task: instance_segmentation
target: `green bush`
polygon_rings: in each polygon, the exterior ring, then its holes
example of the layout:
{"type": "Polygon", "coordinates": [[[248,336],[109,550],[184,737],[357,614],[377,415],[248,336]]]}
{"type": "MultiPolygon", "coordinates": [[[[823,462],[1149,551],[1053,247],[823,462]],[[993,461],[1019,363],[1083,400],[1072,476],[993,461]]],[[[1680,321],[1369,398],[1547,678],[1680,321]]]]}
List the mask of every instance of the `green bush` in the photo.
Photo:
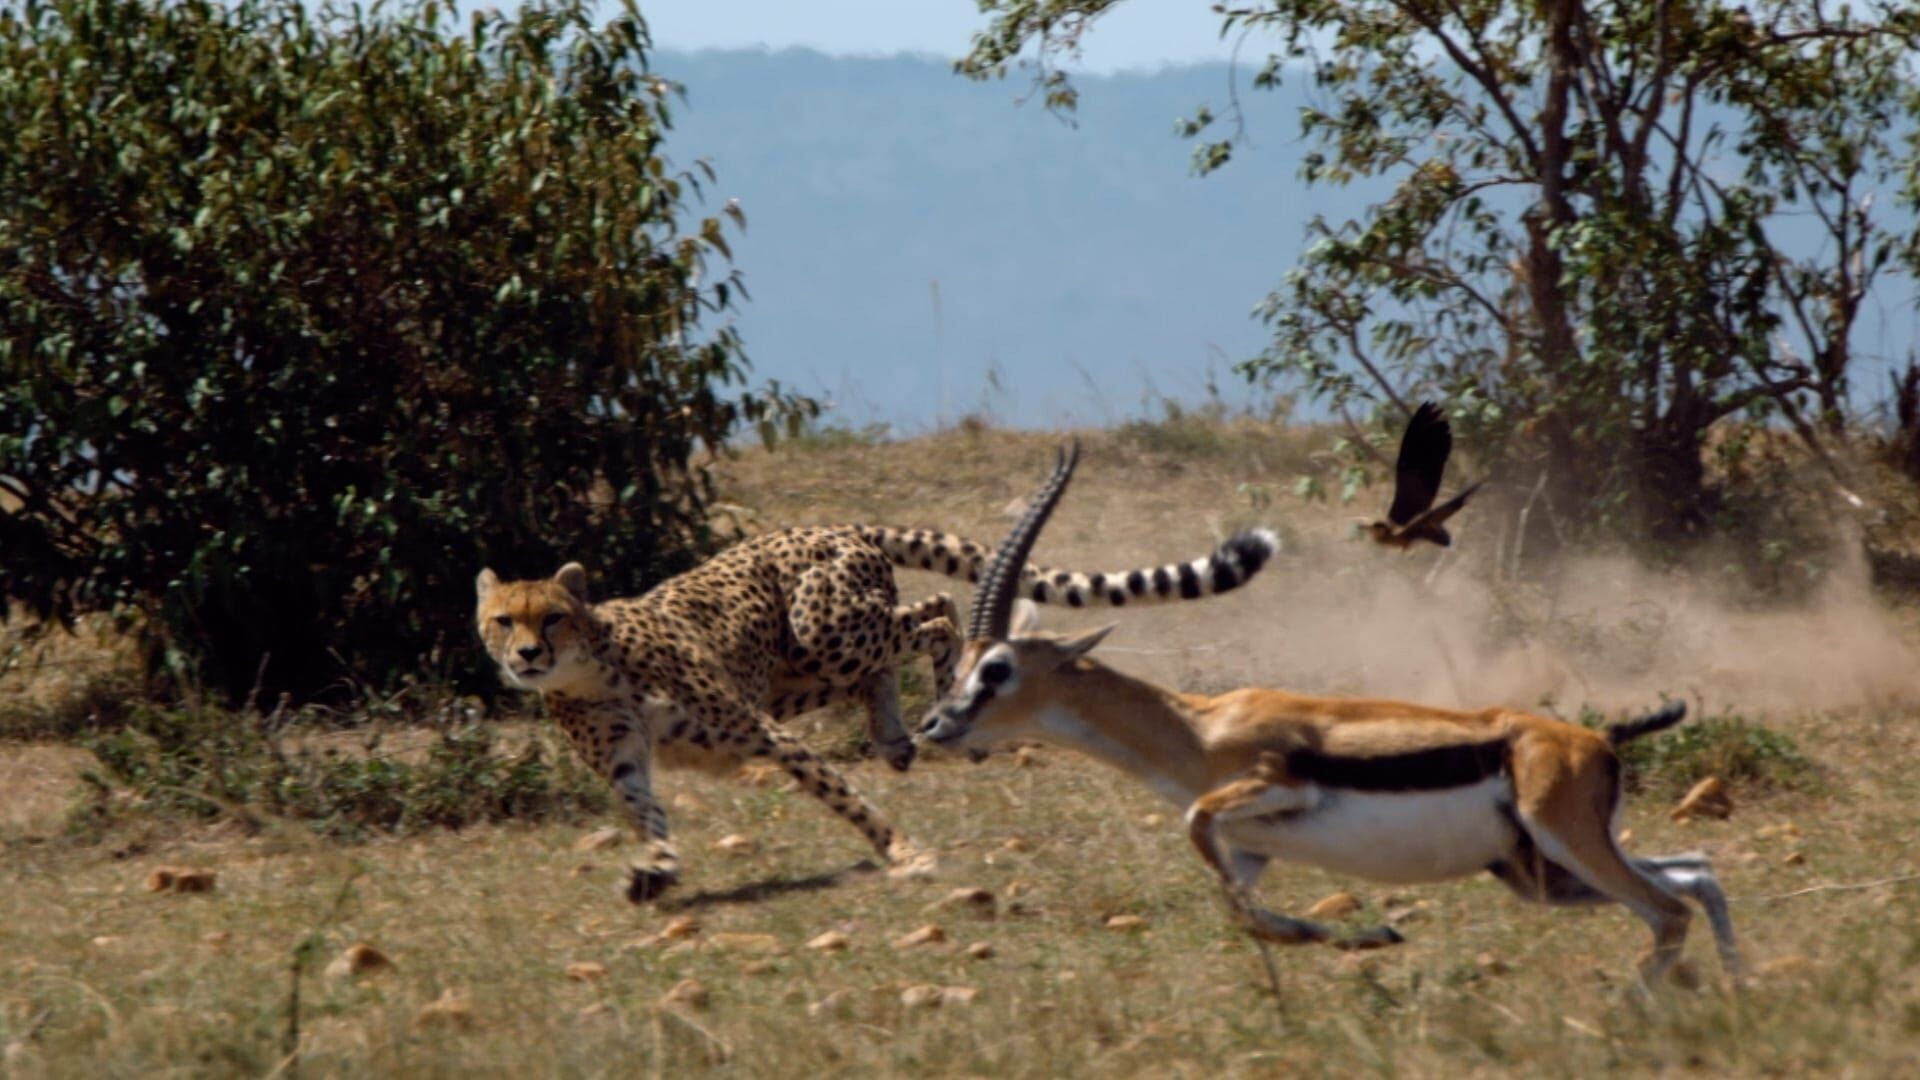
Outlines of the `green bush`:
{"type": "MultiPolygon", "coordinates": [[[[1818,769],[1791,736],[1730,713],[1686,720],[1681,725],[1657,735],[1633,741],[1619,748],[1630,789],[1651,789],[1667,794],[1680,793],[1706,777],[1717,777],[1744,791],[1802,790],[1815,784],[1818,769]]],[[[1583,708],[1579,719],[1589,727],[1598,727],[1605,719],[1597,710],[1583,708]]]]}
{"type": "Polygon", "coordinates": [[[566,557],[587,561],[603,589],[628,590],[686,567],[708,543],[709,476],[689,461],[746,425],[801,421],[813,406],[773,388],[750,393],[738,336],[698,326],[737,297],[722,218],[688,215],[704,174],[676,171],[661,154],[676,88],[647,71],[647,31],[630,0],[601,28],[586,0],[533,0],[508,17],[483,9],[463,27],[447,0],[308,8],[295,0],[0,0],[0,552],[0,594],[59,619],[94,609],[132,616],[176,670],[236,699],[251,688],[309,696],[349,677],[382,686],[421,668],[487,685],[467,627],[473,574],[486,563],[510,574],[548,573],[566,557]]]}
{"type": "Polygon", "coordinates": [[[463,719],[451,705],[439,713],[437,739],[418,762],[394,757],[373,737],[355,752],[311,749],[285,751],[286,734],[271,719],[204,706],[172,708],[140,706],[118,730],[81,739],[101,764],[84,778],[96,797],[77,826],[115,805],[103,797],[119,789],[132,796],[132,810],[165,818],[212,819],[231,814],[244,818],[256,813],[306,822],[319,834],[353,840],[374,832],[399,833],[506,820],[571,820],[607,810],[606,786],[563,751],[551,753],[536,739],[511,756],[497,752],[492,726],[463,719]]]}

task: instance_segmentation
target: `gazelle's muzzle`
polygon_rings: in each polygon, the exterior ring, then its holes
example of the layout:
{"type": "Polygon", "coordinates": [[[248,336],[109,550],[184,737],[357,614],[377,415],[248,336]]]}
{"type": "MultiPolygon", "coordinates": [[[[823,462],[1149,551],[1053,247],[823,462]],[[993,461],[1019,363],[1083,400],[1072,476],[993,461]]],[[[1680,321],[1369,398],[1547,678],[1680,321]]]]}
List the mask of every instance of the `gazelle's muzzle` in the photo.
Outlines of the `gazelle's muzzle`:
{"type": "Polygon", "coordinates": [[[970,727],[969,709],[958,703],[943,703],[931,709],[916,733],[917,738],[942,745],[951,743],[965,736],[970,727]]]}
{"type": "MultiPolygon", "coordinates": [[[[917,740],[949,748],[957,748],[972,731],[973,714],[977,711],[977,704],[944,703],[931,709],[916,733],[917,740]]],[[[976,763],[988,757],[985,748],[967,747],[967,754],[976,763]]]]}

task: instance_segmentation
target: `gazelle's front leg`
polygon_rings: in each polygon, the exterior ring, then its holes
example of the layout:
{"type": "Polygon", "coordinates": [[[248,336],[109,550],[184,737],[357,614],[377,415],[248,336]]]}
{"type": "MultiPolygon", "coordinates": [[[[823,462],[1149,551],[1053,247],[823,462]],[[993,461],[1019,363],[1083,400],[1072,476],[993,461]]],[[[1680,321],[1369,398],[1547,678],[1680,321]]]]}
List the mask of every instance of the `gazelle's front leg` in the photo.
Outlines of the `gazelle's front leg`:
{"type": "Polygon", "coordinates": [[[1256,774],[1226,783],[1198,797],[1186,813],[1190,840],[1219,877],[1231,910],[1255,937],[1282,944],[1329,943],[1344,949],[1364,949],[1399,943],[1404,939],[1390,927],[1380,926],[1351,935],[1340,935],[1324,924],[1277,914],[1256,906],[1251,891],[1254,876],[1266,860],[1232,851],[1218,835],[1222,826],[1232,822],[1305,810],[1311,805],[1311,789],[1279,782],[1275,767],[1264,761],[1256,774]]]}

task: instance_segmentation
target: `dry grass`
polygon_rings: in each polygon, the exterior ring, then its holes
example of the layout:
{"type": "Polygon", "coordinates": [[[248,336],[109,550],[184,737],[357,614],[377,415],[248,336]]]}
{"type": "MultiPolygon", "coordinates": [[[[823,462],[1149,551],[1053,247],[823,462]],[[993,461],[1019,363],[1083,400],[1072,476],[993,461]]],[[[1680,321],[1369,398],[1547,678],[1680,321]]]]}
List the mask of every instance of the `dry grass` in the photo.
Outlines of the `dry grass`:
{"type": "MultiPolygon", "coordinates": [[[[258,1076],[285,1066],[290,961],[310,934],[322,943],[302,984],[300,1067],[307,1075],[654,1074],[727,1062],[742,1074],[1478,1074],[1634,1072],[1904,1074],[1920,1070],[1920,882],[1763,900],[1763,896],[1918,871],[1912,842],[1920,816],[1912,647],[1904,620],[1845,584],[1809,613],[1741,611],[1696,584],[1613,565],[1583,564],[1545,588],[1491,582],[1465,558],[1384,557],[1346,539],[1345,509],[1301,505],[1280,492],[1308,448],[1293,435],[1244,433],[1217,453],[1166,455],[1098,434],[1039,557],[1092,570],[1191,555],[1255,519],[1280,527],[1290,552],[1242,594],[1208,603],[1126,614],[1108,655],[1119,666],[1191,687],[1253,681],[1486,702],[1645,705],[1667,690],[1737,707],[1800,739],[1824,777],[1811,792],[1741,792],[1731,821],[1675,824],[1649,795],[1629,812],[1635,851],[1703,848],[1716,858],[1758,975],[1738,992],[1720,982],[1702,925],[1689,952],[1705,985],[1662,989],[1649,1006],[1629,989],[1645,930],[1622,910],[1556,911],[1521,906],[1490,880],[1393,891],[1306,870],[1276,868],[1262,893],[1270,906],[1298,911],[1340,887],[1359,894],[1371,919],[1400,914],[1407,945],[1357,958],[1315,948],[1281,952],[1283,1021],[1249,942],[1229,929],[1203,869],[1179,835],[1178,812],[1110,771],[1064,752],[1041,751],[1036,764],[925,762],[904,778],[871,764],[852,768],[857,783],[942,862],[937,879],[895,883],[866,868],[860,839],[801,793],[680,773],[662,777],[689,874],[666,906],[636,910],[616,897],[624,849],[576,852],[584,827],[490,827],[336,848],[291,825],[248,837],[235,828],[131,827],[85,847],[58,838],[59,780],[77,766],[70,750],[6,748],[0,906],[0,1039],[11,1075],[155,1072],[258,1076]],[[216,868],[219,884],[208,894],[147,893],[144,875],[159,863],[216,868]],[[319,969],[357,941],[389,954],[393,970],[335,981],[319,969]],[[973,1001],[909,1009],[901,994],[916,985],[976,988],[973,1001]],[[960,886],[994,893],[998,918],[931,906],[960,886]],[[944,926],[947,943],[896,951],[889,942],[930,921],[944,926]],[[465,998],[468,1019],[415,1020],[448,989],[465,998]],[[711,990],[707,1008],[659,1003],[689,977],[711,990]],[[646,943],[672,918],[691,913],[701,930],[682,942],[646,943]],[[852,940],[843,952],[812,951],[805,942],[835,928],[852,940]],[[725,934],[771,934],[773,951],[726,943],[725,934]],[[733,832],[758,842],[752,855],[713,848],[733,832]],[[1106,930],[1114,914],[1140,915],[1144,932],[1106,930]],[[577,962],[604,964],[605,978],[568,979],[577,962]]],[[[902,445],[746,456],[724,468],[725,493],[759,527],[854,518],[998,536],[1005,508],[1043,473],[1055,438],[958,431],[902,445]]],[[[1482,519],[1459,531],[1467,552],[1494,527],[1482,519]]],[[[948,582],[911,574],[909,597],[948,582]]]]}

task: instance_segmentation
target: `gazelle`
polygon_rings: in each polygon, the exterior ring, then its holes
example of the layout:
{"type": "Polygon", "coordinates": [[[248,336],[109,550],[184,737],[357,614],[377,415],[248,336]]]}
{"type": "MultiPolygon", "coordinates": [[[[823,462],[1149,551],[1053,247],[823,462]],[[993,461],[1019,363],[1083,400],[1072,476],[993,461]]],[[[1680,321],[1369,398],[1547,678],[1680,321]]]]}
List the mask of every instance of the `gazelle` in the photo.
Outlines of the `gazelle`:
{"type": "Polygon", "coordinates": [[[1614,839],[1623,790],[1616,745],[1680,722],[1686,710],[1680,702],[1600,732],[1550,718],[1509,709],[1451,710],[1385,700],[1316,697],[1251,687],[1213,696],[1177,693],[1111,670],[1087,655],[1113,627],[1062,637],[1012,627],[1018,573],[1067,483],[1079,455],[1076,443],[1000,548],[977,594],[953,690],[930,711],[918,734],[927,741],[977,754],[1006,739],[1040,739],[1076,748],[1133,774],[1184,810],[1192,844],[1220,879],[1235,915],[1261,940],[1365,948],[1401,941],[1388,926],[1342,937],[1325,925],[1264,911],[1253,904],[1250,889],[1271,859],[1292,860],[1390,884],[1438,882],[1489,870],[1523,899],[1558,905],[1621,902],[1650,925],[1654,943],[1640,970],[1649,982],[1665,973],[1679,956],[1691,917],[1683,895],[1704,908],[1726,970],[1738,972],[1740,960],[1724,895],[1703,856],[1627,857],[1614,839]]]}

